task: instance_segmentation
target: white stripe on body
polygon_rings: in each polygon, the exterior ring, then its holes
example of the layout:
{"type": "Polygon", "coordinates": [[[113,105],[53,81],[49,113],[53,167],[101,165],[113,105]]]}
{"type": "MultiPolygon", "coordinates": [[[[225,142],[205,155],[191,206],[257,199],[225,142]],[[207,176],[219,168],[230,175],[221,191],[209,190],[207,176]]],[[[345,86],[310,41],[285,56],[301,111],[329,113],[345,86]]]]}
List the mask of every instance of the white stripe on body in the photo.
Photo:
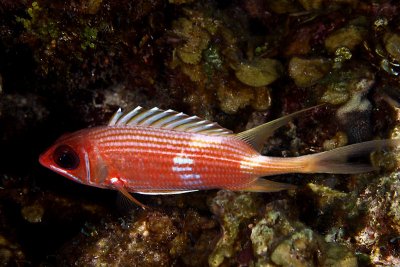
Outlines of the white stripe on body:
{"type": "Polygon", "coordinates": [[[190,158],[186,155],[179,153],[173,159],[173,163],[172,170],[173,172],[178,174],[183,184],[188,186],[199,185],[203,184],[202,180],[201,179],[201,175],[193,172],[193,170],[194,160],[190,158]]]}

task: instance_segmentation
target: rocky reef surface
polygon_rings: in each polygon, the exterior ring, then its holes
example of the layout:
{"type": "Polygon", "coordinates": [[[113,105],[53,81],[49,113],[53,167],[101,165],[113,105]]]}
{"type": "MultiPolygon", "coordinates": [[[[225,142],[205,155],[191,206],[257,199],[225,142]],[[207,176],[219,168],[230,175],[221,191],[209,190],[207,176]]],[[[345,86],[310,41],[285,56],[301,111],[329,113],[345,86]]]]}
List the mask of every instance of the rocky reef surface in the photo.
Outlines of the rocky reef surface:
{"type": "Polygon", "coordinates": [[[400,68],[400,5],[396,1],[322,0],[239,0],[233,1],[153,0],[121,1],[91,0],[64,1],[0,0],[0,266],[400,266],[400,177],[398,171],[399,154],[394,152],[374,153],[371,158],[380,171],[360,175],[296,174],[273,176],[271,180],[295,184],[299,189],[277,193],[244,193],[214,190],[174,196],[136,196],[154,209],[143,211],[137,208],[123,209],[117,204],[115,192],[89,187],[72,182],[38,165],[38,155],[63,133],[106,123],[118,107],[127,108],[136,106],[169,108],[199,116],[238,132],[300,109],[323,103],[328,103],[276,132],[265,145],[263,154],[284,157],[315,153],[353,143],[379,138],[399,138],[400,68]]]}

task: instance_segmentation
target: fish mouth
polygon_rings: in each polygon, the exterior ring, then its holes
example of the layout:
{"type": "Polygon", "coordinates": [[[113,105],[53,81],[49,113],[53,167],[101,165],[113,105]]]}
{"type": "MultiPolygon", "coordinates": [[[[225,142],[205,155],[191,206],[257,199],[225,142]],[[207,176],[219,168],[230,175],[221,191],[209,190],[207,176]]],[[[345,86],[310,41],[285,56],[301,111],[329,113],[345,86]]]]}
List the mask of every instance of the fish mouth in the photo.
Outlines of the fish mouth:
{"type": "Polygon", "coordinates": [[[60,168],[54,165],[50,164],[49,166],[48,164],[48,168],[61,175],[74,181],[79,183],[83,183],[79,178],[75,176],[70,173],[67,172],[67,171],[60,168]]]}
{"type": "Polygon", "coordinates": [[[42,153],[39,157],[39,163],[43,166],[45,166],[44,159],[43,160],[43,155],[42,153]]]}
{"type": "Polygon", "coordinates": [[[38,160],[41,165],[45,167],[48,167],[50,165],[46,159],[46,157],[48,153],[46,152],[43,153],[39,155],[39,159],[38,160]]]}

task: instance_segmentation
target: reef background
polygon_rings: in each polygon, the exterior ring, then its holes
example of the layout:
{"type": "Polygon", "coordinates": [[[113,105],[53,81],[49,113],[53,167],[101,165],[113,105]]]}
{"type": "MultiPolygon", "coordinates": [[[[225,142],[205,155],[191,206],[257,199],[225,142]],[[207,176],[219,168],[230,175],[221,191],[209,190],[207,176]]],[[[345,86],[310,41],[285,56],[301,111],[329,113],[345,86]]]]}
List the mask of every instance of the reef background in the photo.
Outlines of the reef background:
{"type": "Polygon", "coordinates": [[[280,175],[270,179],[295,184],[299,190],[279,193],[237,193],[215,190],[175,196],[136,196],[155,210],[145,211],[136,208],[124,209],[117,202],[115,192],[76,184],[40,166],[37,160],[39,154],[63,133],[105,123],[120,106],[125,109],[137,106],[169,108],[200,116],[238,132],[289,113],[321,103],[328,103],[277,131],[265,146],[263,153],[275,156],[295,156],[319,152],[352,143],[378,138],[399,138],[400,5],[397,1],[319,0],[246,0],[228,1],[154,0],[118,1],[96,0],[56,1],[0,0],[0,266],[336,266],[400,266],[400,184],[395,153],[373,154],[373,161],[381,171],[360,175],[280,175]]]}

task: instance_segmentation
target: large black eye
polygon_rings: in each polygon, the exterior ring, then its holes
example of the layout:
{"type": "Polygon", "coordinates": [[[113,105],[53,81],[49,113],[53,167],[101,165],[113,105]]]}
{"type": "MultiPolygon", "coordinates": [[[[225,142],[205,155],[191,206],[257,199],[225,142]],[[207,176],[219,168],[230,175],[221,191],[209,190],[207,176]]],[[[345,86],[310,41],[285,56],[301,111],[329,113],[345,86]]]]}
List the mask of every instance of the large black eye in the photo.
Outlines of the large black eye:
{"type": "Polygon", "coordinates": [[[77,168],[78,167],[80,162],[79,158],[77,154],[70,146],[65,145],[61,145],[55,149],[53,153],[53,158],[55,163],[60,167],[64,169],[72,170],[77,168]]]}

